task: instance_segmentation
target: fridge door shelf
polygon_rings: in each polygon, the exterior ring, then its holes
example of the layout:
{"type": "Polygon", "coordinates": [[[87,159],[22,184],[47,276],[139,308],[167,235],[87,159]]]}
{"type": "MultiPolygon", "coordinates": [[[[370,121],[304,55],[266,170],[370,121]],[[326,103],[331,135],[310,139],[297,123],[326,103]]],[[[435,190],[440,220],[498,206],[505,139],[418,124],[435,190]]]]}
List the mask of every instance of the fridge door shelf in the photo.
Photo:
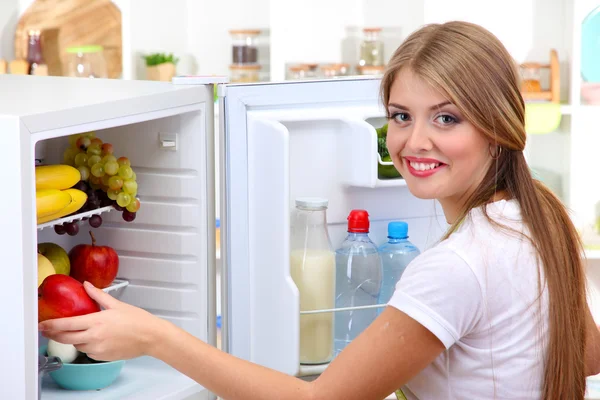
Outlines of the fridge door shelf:
{"type": "Polygon", "coordinates": [[[301,315],[315,314],[324,313],[331,313],[349,311],[380,308],[385,308],[388,304],[379,304],[375,305],[359,306],[351,307],[347,307],[328,309],[323,309],[303,311],[299,311],[301,315]]]}
{"type": "Polygon", "coordinates": [[[399,177],[384,179],[379,179],[378,170],[380,165],[388,167],[393,166],[393,163],[382,160],[378,150],[378,137],[374,126],[368,122],[369,118],[363,119],[346,118],[342,121],[347,125],[350,137],[342,142],[344,147],[345,163],[346,184],[352,186],[373,188],[386,187],[397,187],[406,186],[406,182],[403,178],[399,177]]]}
{"type": "Polygon", "coordinates": [[[377,156],[379,165],[386,166],[393,166],[393,162],[389,161],[382,161],[381,155],[378,152],[377,156]]]}
{"type": "Polygon", "coordinates": [[[82,220],[84,218],[88,218],[93,215],[99,215],[114,210],[114,207],[111,205],[89,211],[75,214],[41,224],[38,225],[36,229],[41,230],[47,227],[51,227],[65,223],[82,220]]]}

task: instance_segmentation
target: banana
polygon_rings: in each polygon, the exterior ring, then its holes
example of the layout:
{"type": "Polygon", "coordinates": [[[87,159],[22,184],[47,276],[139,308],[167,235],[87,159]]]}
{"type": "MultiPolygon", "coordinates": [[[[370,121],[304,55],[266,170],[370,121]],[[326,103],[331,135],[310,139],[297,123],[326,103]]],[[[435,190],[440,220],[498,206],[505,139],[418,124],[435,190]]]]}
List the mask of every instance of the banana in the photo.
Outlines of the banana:
{"type": "Polygon", "coordinates": [[[70,188],[76,184],[81,179],[81,175],[78,169],[68,165],[45,165],[36,167],[35,171],[36,177],[36,190],[51,189],[56,189],[61,190],[70,188]]]}
{"type": "Polygon", "coordinates": [[[83,207],[87,200],[87,194],[84,192],[77,189],[68,189],[61,192],[66,193],[70,199],[70,203],[66,206],[60,210],[52,214],[42,217],[38,217],[37,223],[40,224],[57,219],[61,218],[65,216],[73,213],[77,211],[83,207]]]}
{"type": "Polygon", "coordinates": [[[47,216],[58,212],[67,206],[71,201],[71,197],[69,193],[56,189],[45,189],[36,191],[36,204],[37,216],[38,218],[47,216]]]}

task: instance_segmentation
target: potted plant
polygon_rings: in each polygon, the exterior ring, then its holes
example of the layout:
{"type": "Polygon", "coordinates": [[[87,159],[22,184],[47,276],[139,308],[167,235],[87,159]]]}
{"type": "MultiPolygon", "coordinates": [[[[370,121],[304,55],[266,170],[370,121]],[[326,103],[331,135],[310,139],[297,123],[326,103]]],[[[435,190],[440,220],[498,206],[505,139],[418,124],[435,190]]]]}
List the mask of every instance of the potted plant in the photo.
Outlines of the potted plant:
{"type": "Polygon", "coordinates": [[[147,55],[143,56],[146,63],[147,79],[159,81],[171,81],[172,77],[175,76],[178,59],[173,56],[173,54],[157,53],[147,55]]]}

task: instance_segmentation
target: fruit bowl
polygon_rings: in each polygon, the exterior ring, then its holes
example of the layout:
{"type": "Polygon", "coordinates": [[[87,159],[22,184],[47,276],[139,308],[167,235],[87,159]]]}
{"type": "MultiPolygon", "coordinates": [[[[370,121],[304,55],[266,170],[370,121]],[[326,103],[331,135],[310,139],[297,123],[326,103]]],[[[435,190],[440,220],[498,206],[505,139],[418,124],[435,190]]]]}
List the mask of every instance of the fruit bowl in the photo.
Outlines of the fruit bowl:
{"type": "MultiPolygon", "coordinates": [[[[104,362],[95,362],[87,364],[63,363],[61,368],[49,373],[50,377],[55,381],[58,386],[64,389],[81,391],[90,390],[97,390],[105,388],[111,385],[119,376],[125,362],[123,359],[118,361],[104,362]]],[[[39,354],[47,356],[47,345],[39,347],[39,354]]]]}

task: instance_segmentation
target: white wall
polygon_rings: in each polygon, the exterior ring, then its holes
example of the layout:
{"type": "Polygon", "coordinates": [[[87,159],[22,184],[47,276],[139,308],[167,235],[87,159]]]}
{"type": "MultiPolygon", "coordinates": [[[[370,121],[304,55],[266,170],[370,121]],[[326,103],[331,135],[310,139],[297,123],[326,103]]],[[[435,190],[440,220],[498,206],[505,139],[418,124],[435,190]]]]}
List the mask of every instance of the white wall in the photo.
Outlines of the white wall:
{"type": "Polygon", "coordinates": [[[14,33],[15,31],[19,13],[19,0],[0,0],[0,59],[11,60],[14,58],[14,33]]]}

